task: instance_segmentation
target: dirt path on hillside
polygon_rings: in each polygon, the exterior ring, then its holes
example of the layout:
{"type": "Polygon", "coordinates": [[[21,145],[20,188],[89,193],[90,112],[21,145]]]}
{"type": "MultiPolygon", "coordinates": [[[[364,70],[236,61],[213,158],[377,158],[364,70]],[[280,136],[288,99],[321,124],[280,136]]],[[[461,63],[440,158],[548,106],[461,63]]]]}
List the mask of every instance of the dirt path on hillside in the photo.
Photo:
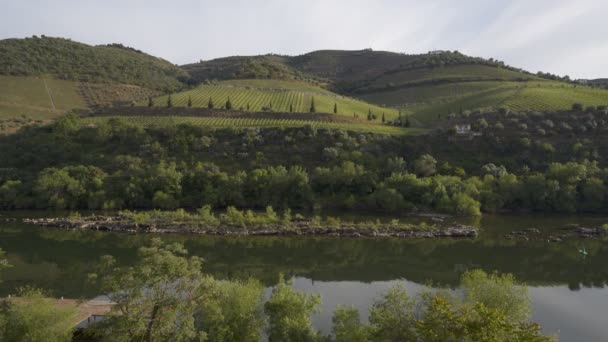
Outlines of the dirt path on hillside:
{"type": "Polygon", "coordinates": [[[52,106],[52,110],[55,111],[56,109],[54,102],[54,100],[50,91],[47,84],[46,79],[43,78],[43,82],[48,95],[52,106]]]}

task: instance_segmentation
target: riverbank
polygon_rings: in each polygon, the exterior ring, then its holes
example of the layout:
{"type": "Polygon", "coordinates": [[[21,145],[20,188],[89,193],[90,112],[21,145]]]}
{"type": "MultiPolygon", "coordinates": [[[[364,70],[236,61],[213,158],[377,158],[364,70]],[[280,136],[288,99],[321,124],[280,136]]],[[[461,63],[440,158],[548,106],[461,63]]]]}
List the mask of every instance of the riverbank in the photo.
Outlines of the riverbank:
{"type": "Polygon", "coordinates": [[[338,219],[329,218],[324,221],[317,218],[309,219],[299,217],[287,220],[285,218],[273,220],[263,219],[259,215],[237,221],[222,215],[216,219],[201,219],[199,215],[192,217],[173,218],[160,212],[154,212],[144,218],[139,217],[140,213],[123,213],[113,216],[94,215],[83,217],[53,218],[25,218],[23,222],[40,226],[71,230],[86,230],[132,233],[177,234],[256,236],[316,236],[358,238],[369,237],[416,238],[474,238],[478,236],[478,228],[460,224],[432,225],[421,224],[419,226],[401,223],[396,220],[387,223],[373,222],[342,222],[338,219]]]}

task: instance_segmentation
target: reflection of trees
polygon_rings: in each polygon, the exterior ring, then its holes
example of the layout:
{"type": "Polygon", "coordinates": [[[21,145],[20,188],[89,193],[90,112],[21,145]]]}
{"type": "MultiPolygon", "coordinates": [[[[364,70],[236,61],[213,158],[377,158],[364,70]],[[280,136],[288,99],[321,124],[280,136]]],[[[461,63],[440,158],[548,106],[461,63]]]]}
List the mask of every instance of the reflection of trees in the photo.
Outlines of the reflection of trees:
{"type": "MultiPolygon", "coordinates": [[[[327,281],[348,280],[370,282],[403,278],[418,283],[431,282],[456,287],[461,272],[467,268],[480,267],[488,271],[495,270],[512,273],[520,280],[532,285],[541,284],[567,284],[573,289],[584,286],[604,287],[608,279],[608,271],[603,260],[608,260],[608,248],[601,240],[585,240],[584,245],[590,254],[584,259],[579,255],[580,240],[554,244],[531,242],[524,243],[504,240],[496,236],[490,236],[475,240],[451,240],[347,239],[282,237],[254,238],[167,235],[162,237],[166,242],[182,242],[191,253],[204,257],[206,271],[220,277],[255,277],[267,284],[275,283],[280,273],[327,281]]],[[[17,232],[3,233],[0,245],[10,256],[20,260],[21,281],[8,279],[0,285],[0,294],[10,293],[15,286],[29,282],[36,286],[52,289],[61,289],[61,295],[75,297],[95,295],[97,291],[86,282],[86,275],[92,271],[101,255],[112,254],[122,263],[132,263],[137,248],[152,239],[153,235],[139,235],[26,228],[17,232]],[[36,266],[51,264],[57,268],[52,277],[36,277],[36,266]]]]}

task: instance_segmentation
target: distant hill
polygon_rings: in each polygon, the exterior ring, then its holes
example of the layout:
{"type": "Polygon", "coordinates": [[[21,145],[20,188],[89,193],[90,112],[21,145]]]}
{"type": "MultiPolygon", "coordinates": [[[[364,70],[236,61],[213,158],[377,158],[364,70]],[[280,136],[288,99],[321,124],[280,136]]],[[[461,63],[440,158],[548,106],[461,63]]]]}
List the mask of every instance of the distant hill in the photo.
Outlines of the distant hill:
{"type": "Polygon", "coordinates": [[[51,76],[58,79],[101,83],[108,82],[136,85],[158,90],[169,91],[181,88],[189,76],[182,69],[165,60],[151,56],[135,49],[126,47],[120,44],[114,44],[99,46],[92,46],[62,38],[40,37],[35,36],[30,38],[0,40],[0,74],[15,76],[51,76]]]}
{"type": "Polygon", "coordinates": [[[509,66],[501,61],[467,56],[456,51],[439,51],[414,55],[366,49],[357,51],[327,50],[316,51],[295,57],[274,55],[230,57],[190,64],[184,67],[198,83],[216,80],[249,79],[304,80],[342,95],[360,99],[380,106],[399,108],[405,113],[414,115],[416,123],[429,124],[443,115],[478,109],[486,110],[505,107],[515,111],[540,111],[570,109],[573,103],[578,102],[584,105],[595,105],[608,104],[608,92],[562,81],[559,77],[548,73],[533,74],[524,70],[509,66]]]}
{"type": "Polygon", "coordinates": [[[429,126],[442,117],[476,110],[489,111],[502,107],[518,112],[568,110],[575,103],[591,106],[608,104],[608,90],[600,89],[606,86],[605,80],[591,80],[588,87],[548,73],[534,74],[508,65],[498,60],[467,56],[457,51],[435,51],[423,54],[407,54],[367,49],[354,51],[334,50],[320,50],[297,56],[267,55],[226,57],[179,66],[122,44],[91,46],[66,39],[43,37],[0,40],[0,75],[11,82],[5,84],[5,93],[0,100],[0,115],[7,120],[18,118],[26,120],[51,118],[71,109],[115,106],[146,105],[148,96],[153,98],[157,107],[166,103],[168,93],[173,95],[174,106],[187,105],[187,99],[192,98],[193,106],[206,106],[210,96],[220,107],[230,98],[235,109],[250,107],[250,111],[281,111],[308,112],[314,96],[319,112],[332,112],[335,104],[340,114],[366,117],[370,110],[379,121],[383,112],[388,121],[397,119],[400,113],[412,116],[412,125],[429,126]],[[69,94],[67,103],[52,104],[56,94],[69,94]],[[53,82],[62,79],[73,84],[53,82]],[[23,77],[21,81],[9,77],[23,77]]]}

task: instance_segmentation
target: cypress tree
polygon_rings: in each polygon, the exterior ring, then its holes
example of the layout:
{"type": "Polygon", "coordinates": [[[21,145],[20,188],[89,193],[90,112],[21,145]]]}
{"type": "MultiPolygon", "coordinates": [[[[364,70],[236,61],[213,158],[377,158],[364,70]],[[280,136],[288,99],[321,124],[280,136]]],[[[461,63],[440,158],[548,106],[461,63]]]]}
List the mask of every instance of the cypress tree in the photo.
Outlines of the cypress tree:
{"type": "Polygon", "coordinates": [[[188,101],[187,105],[189,108],[192,107],[192,101],[190,96],[188,97],[188,101]]]}
{"type": "Polygon", "coordinates": [[[311,102],[310,111],[311,113],[315,113],[316,111],[314,97],[312,97],[311,102]]]}
{"type": "Polygon", "coordinates": [[[214,104],[212,99],[211,96],[208,102],[208,107],[209,109],[213,109],[214,108],[214,104]]]}
{"type": "Polygon", "coordinates": [[[250,105],[248,102],[246,107],[247,109],[247,111],[250,111],[250,105]]]}
{"type": "Polygon", "coordinates": [[[289,110],[291,114],[292,111],[293,113],[293,104],[290,104],[289,110]]]}
{"type": "Polygon", "coordinates": [[[225,106],[227,110],[231,110],[232,108],[232,104],[229,97],[228,98],[226,102],[225,106]]]}
{"type": "Polygon", "coordinates": [[[385,113],[382,113],[382,123],[385,123],[385,113]]]}
{"type": "Polygon", "coordinates": [[[170,108],[172,107],[172,102],[171,95],[169,95],[167,99],[167,107],[170,108]]]}
{"type": "Polygon", "coordinates": [[[152,97],[148,97],[148,107],[153,107],[154,105],[152,97]]]}
{"type": "Polygon", "coordinates": [[[333,109],[335,115],[336,113],[337,115],[338,110],[337,103],[335,103],[334,106],[334,111],[333,109]]]}
{"type": "Polygon", "coordinates": [[[368,121],[371,121],[372,120],[372,116],[371,109],[368,109],[368,113],[367,117],[368,121]]]}

